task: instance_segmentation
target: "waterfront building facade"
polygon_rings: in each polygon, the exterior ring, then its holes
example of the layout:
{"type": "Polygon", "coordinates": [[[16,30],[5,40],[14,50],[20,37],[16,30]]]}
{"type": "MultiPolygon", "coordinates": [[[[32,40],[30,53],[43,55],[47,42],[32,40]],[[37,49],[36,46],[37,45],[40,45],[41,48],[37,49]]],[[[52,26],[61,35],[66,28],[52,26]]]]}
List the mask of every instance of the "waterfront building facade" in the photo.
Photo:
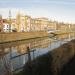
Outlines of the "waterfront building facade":
{"type": "Polygon", "coordinates": [[[46,31],[48,28],[48,22],[49,22],[48,18],[42,17],[40,18],[36,18],[41,21],[40,22],[41,27],[40,25],[41,29],[40,27],[41,31],[46,31]]]}
{"type": "Polygon", "coordinates": [[[57,25],[56,24],[58,23],[50,21],[48,23],[48,30],[57,30],[57,25]]]}
{"type": "Polygon", "coordinates": [[[18,14],[16,18],[17,31],[20,32],[24,32],[31,31],[31,17],[26,15],[25,16],[20,14],[18,14]]]}
{"type": "Polygon", "coordinates": [[[49,19],[44,17],[38,18],[32,18],[31,16],[25,15],[18,13],[15,19],[10,19],[12,18],[6,19],[2,19],[2,17],[0,14],[0,32],[25,32],[38,31],[42,31],[53,30],[56,31],[54,30],[67,31],[74,31],[75,29],[75,24],[70,24],[61,22],[53,21],[49,20],[49,19]]]}
{"type": "Polygon", "coordinates": [[[3,22],[2,15],[0,15],[0,32],[3,32],[3,22]]]}
{"type": "Polygon", "coordinates": [[[41,31],[41,20],[40,20],[36,18],[34,18],[33,20],[32,18],[31,27],[32,31],[41,31]]]}
{"type": "Polygon", "coordinates": [[[26,15],[25,16],[25,31],[27,32],[31,31],[31,17],[26,15]]]}
{"type": "Polygon", "coordinates": [[[16,19],[12,19],[11,28],[12,32],[17,32],[17,29],[18,27],[16,23],[16,19]]]}
{"type": "Polygon", "coordinates": [[[22,15],[18,13],[18,15],[16,17],[16,22],[17,28],[17,32],[24,32],[25,28],[25,19],[23,15],[22,17],[22,15]]]}

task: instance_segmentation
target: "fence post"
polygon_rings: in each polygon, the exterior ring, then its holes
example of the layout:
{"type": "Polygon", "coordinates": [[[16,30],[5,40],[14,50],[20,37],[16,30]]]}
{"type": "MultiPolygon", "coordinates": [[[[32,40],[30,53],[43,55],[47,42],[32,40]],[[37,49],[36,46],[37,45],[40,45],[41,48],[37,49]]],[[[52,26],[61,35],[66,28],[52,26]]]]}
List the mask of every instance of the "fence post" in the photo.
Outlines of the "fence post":
{"type": "Polygon", "coordinates": [[[28,62],[31,66],[31,58],[30,51],[29,47],[27,47],[28,58],[28,62]]]}

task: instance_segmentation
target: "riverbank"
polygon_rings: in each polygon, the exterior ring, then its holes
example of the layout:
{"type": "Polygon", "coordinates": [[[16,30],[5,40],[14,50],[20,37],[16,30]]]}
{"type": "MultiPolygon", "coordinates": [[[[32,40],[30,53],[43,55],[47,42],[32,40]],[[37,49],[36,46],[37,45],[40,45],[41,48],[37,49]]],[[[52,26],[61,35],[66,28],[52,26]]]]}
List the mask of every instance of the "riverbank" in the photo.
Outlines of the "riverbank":
{"type": "MultiPolygon", "coordinates": [[[[69,72],[71,72],[71,68],[72,70],[73,68],[72,67],[74,66],[75,58],[75,40],[73,40],[69,42],[64,44],[65,45],[62,45],[59,47],[55,49],[50,52],[49,52],[46,54],[40,56],[35,59],[30,63],[29,62],[27,63],[26,64],[23,69],[23,70],[20,75],[25,75],[23,74],[30,75],[75,75],[67,72],[69,71],[68,70],[70,70],[69,72]]],[[[75,73],[74,70],[72,71],[75,73]]]]}
{"type": "Polygon", "coordinates": [[[75,31],[55,31],[54,33],[55,35],[66,34],[71,33],[75,33],[75,31]]]}
{"type": "Polygon", "coordinates": [[[44,31],[37,31],[33,32],[18,32],[4,33],[0,33],[0,43],[4,43],[9,42],[17,41],[30,39],[39,38],[48,36],[51,37],[57,35],[63,34],[74,33],[74,31],[57,31],[51,34],[48,33],[44,31]]]}
{"type": "Polygon", "coordinates": [[[38,38],[48,36],[48,33],[43,31],[38,31],[36,32],[18,32],[6,33],[0,33],[0,43],[10,42],[15,41],[23,40],[27,39],[38,38]]]}

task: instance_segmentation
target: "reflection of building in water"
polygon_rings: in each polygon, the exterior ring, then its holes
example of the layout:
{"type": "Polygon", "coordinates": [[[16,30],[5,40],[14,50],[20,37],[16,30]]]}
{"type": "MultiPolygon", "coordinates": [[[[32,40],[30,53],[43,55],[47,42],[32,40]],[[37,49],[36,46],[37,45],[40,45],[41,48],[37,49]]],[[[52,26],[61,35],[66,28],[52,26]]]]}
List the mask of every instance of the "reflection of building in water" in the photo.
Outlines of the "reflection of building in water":
{"type": "Polygon", "coordinates": [[[6,53],[8,53],[10,49],[11,48],[5,48],[4,51],[6,53]]]}
{"type": "Polygon", "coordinates": [[[70,40],[75,38],[75,33],[71,33],[69,34],[64,34],[60,36],[61,35],[57,35],[56,38],[60,40],[63,40],[64,39],[69,41],[70,40]]]}
{"type": "Polygon", "coordinates": [[[0,56],[2,55],[6,55],[5,54],[9,53],[9,48],[2,48],[4,47],[0,48],[0,56]]]}
{"type": "MultiPolygon", "coordinates": [[[[13,46],[14,47],[15,45],[15,48],[13,48],[14,52],[16,49],[16,52],[24,54],[22,53],[26,53],[28,45],[30,49],[39,48],[45,48],[46,47],[54,41],[48,38],[41,38],[39,39],[35,39],[29,40],[25,42],[26,41],[22,41],[10,44],[0,44],[0,54],[3,54],[11,52],[10,51],[10,47],[13,46]]],[[[56,36],[57,40],[71,39],[73,39],[75,36],[75,34],[73,33],[69,33],[71,34],[65,34],[56,36]]]]}
{"type": "Polygon", "coordinates": [[[16,49],[18,53],[22,53],[22,54],[27,52],[27,47],[31,48],[30,49],[34,48],[33,45],[33,43],[27,43],[23,44],[16,46],[16,49]]]}
{"type": "Polygon", "coordinates": [[[70,39],[75,39],[75,33],[70,33],[69,36],[70,39]]]}
{"type": "Polygon", "coordinates": [[[33,49],[34,48],[43,48],[48,47],[49,43],[50,45],[50,40],[43,39],[41,40],[35,41],[31,43],[33,49]]]}
{"type": "Polygon", "coordinates": [[[69,36],[69,34],[62,34],[64,35],[59,36],[61,35],[57,35],[56,38],[60,40],[63,39],[67,39],[69,36]]]}
{"type": "Polygon", "coordinates": [[[26,53],[27,49],[28,46],[31,50],[35,48],[43,48],[48,47],[48,46],[51,42],[51,40],[45,39],[40,39],[38,40],[34,40],[31,42],[22,44],[15,47],[18,53],[22,53],[20,54],[26,53]]]}
{"type": "Polygon", "coordinates": [[[16,46],[16,49],[18,53],[23,53],[21,54],[26,53],[26,49],[27,51],[26,46],[25,44],[21,44],[23,45],[16,46]]]}
{"type": "Polygon", "coordinates": [[[41,47],[44,48],[48,47],[50,43],[50,40],[46,39],[41,42],[41,47]]]}

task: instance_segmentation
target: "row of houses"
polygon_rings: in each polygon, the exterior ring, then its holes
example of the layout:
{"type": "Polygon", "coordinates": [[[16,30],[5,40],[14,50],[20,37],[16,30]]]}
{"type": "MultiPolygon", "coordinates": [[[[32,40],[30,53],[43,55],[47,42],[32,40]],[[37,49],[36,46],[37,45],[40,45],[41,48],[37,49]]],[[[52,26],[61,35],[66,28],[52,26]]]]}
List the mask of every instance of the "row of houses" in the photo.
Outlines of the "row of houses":
{"type": "Polygon", "coordinates": [[[0,32],[25,32],[36,31],[40,31],[53,30],[75,30],[75,24],[70,24],[60,23],[55,21],[51,21],[47,18],[43,17],[39,18],[33,18],[30,16],[26,15],[22,15],[18,13],[15,19],[7,18],[9,19],[3,19],[1,15],[0,18],[0,32]]]}

